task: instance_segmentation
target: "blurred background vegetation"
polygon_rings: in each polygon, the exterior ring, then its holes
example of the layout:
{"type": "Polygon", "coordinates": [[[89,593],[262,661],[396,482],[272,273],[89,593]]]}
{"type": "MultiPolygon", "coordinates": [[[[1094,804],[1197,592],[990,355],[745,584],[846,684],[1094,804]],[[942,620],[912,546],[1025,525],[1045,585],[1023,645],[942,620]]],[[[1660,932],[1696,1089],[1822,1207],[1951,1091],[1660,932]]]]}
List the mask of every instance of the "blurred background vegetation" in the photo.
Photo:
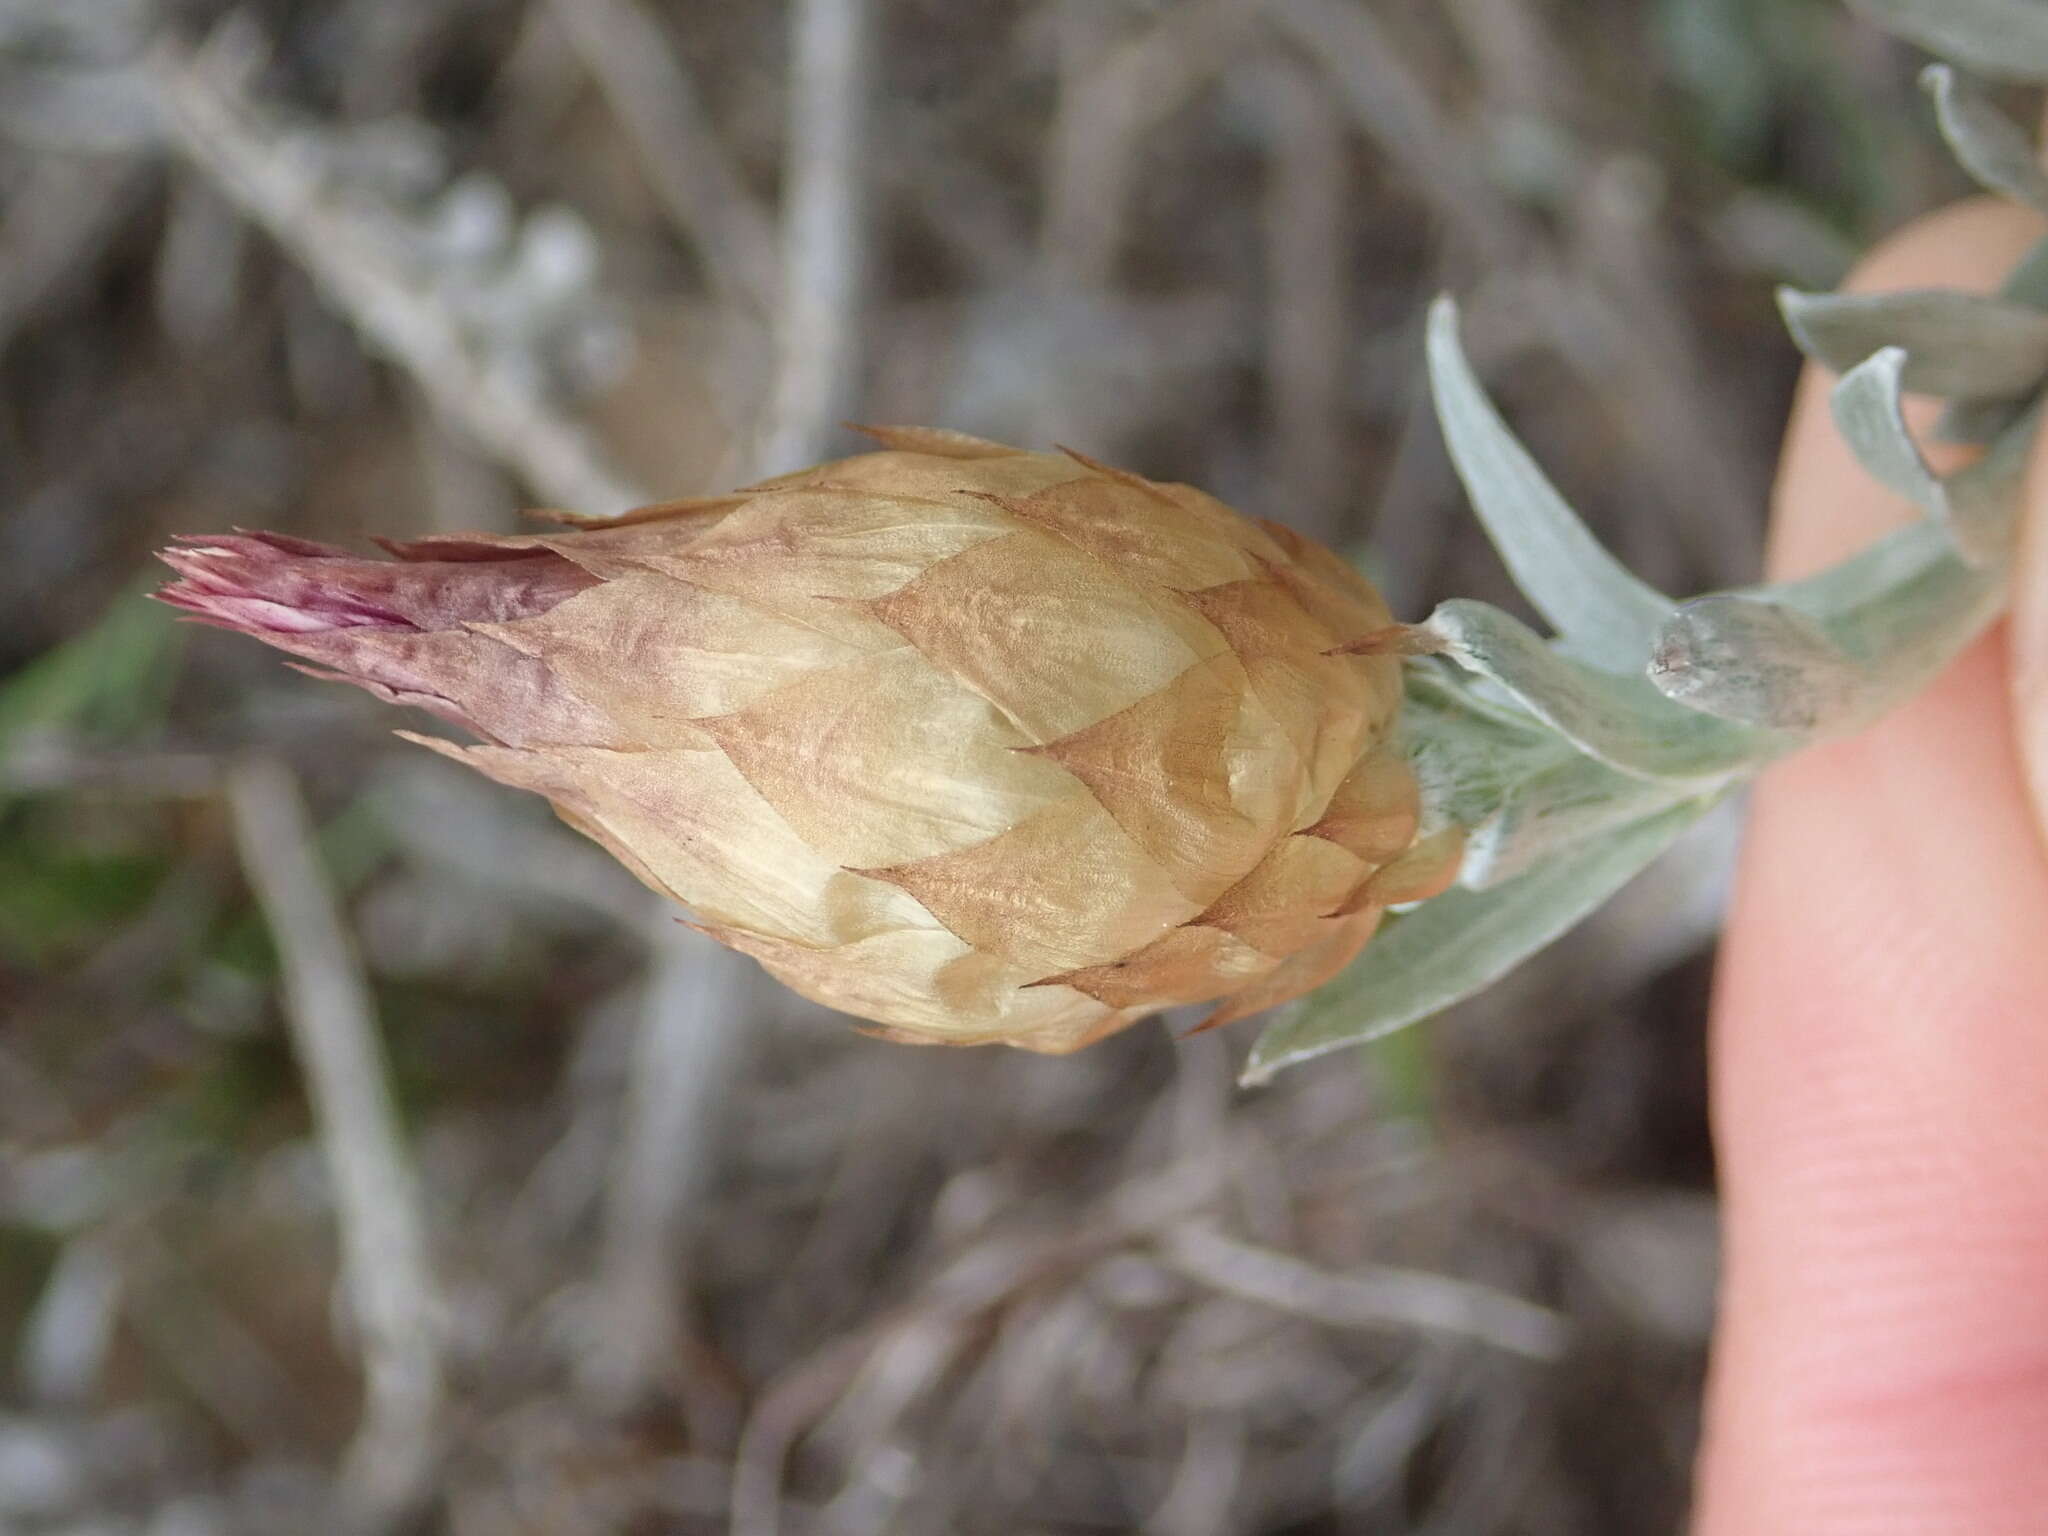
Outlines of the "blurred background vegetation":
{"type": "Polygon", "coordinates": [[[3,0],[0,50],[0,1533],[189,1536],[337,1531],[945,1533],[1655,1533],[1682,1521],[1716,1256],[1701,1073],[1705,993],[1733,828],[1713,824],[1567,945],[1492,995],[1359,1056],[1314,1064],[1250,1096],[1231,1086],[1246,1036],[1180,1043],[1148,1025],[1071,1060],[889,1048],[670,944],[630,880],[532,804],[392,740],[390,711],[147,603],[152,549],[174,533],[253,525],[360,546],[365,533],[514,527],[523,504],[716,490],[754,475],[780,382],[778,283],[798,257],[777,201],[803,172],[788,113],[812,89],[789,46],[796,11],[865,16],[872,46],[848,78],[865,110],[846,413],[1075,446],[1357,548],[1405,618],[1454,593],[1511,602],[1444,462],[1421,385],[1418,323],[1433,292],[1459,291],[1479,366],[1552,474],[1635,568],[1669,590],[1701,590],[1754,574],[1774,444],[1795,371],[1772,285],[1826,286],[1875,234],[1957,191],[1902,52],[1825,0],[270,0],[3,0]],[[434,1361],[407,1432],[380,1448],[360,1273],[346,1285],[335,1164],[352,1122],[309,1094],[278,961],[295,939],[256,898],[235,839],[250,762],[287,768],[372,998],[426,1254],[395,1305],[430,1323],[434,1361]],[[636,1139],[632,1093],[652,1020],[709,1004],[745,1041],[696,1066],[689,1115],[636,1139]]]}

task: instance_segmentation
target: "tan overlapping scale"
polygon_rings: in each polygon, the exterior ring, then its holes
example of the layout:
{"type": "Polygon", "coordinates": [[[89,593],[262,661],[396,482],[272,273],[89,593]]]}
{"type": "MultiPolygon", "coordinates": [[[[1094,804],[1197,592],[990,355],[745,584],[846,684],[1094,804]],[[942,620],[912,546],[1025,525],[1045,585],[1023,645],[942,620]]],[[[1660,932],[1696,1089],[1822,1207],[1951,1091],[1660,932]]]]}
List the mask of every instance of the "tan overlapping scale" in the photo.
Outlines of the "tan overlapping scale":
{"type": "Polygon", "coordinates": [[[1016,1026],[978,1035],[936,1035],[926,1029],[885,1024],[855,1024],[856,1032],[876,1040],[905,1045],[946,1045],[965,1046],[1006,1045],[1048,1055],[1069,1055],[1116,1033],[1148,1015],[1141,1011],[1112,1012],[1105,1009],[1100,1017],[1084,1024],[1063,1018],[1051,1026],[1016,1026]]]}
{"type": "Polygon", "coordinates": [[[1239,660],[1227,651],[1193,666],[1128,707],[1033,751],[1076,777],[1188,899],[1200,906],[1214,899],[1256,863],[1277,832],[1289,826],[1305,769],[1286,738],[1250,693],[1249,681],[1239,660]],[[1173,784],[1174,794],[1161,795],[1161,784],[1173,784]]]}
{"type": "Polygon", "coordinates": [[[1445,891],[1456,878],[1466,841],[1465,829],[1455,826],[1443,828],[1422,839],[1375,873],[1362,888],[1356,901],[1361,905],[1391,906],[1428,899],[1445,891]]]}
{"type": "Polygon", "coordinates": [[[1390,612],[1371,587],[1336,555],[1281,524],[1261,518],[1260,525],[1285,552],[1283,559],[1268,562],[1268,568],[1297,601],[1333,634],[1337,645],[1353,641],[1393,623],[1390,612]]]}
{"type": "Polygon", "coordinates": [[[700,722],[755,787],[813,847],[837,863],[857,868],[900,865],[984,842],[1076,792],[1070,777],[1055,765],[1018,752],[1028,741],[987,699],[933,667],[920,653],[896,639],[896,649],[821,671],[759,697],[739,711],[700,722]]]}
{"type": "Polygon", "coordinates": [[[1276,960],[1297,950],[1317,937],[1323,919],[1339,912],[1372,872],[1371,868],[1335,842],[1303,834],[1281,838],[1248,874],[1219,897],[1196,921],[1229,932],[1276,960]]]}
{"type": "Polygon", "coordinates": [[[744,779],[723,752],[715,749],[620,752],[583,748],[519,751],[488,747],[462,748],[421,738],[422,742],[504,783],[538,792],[574,811],[581,824],[602,831],[602,842],[634,850],[636,864],[661,888],[714,924],[821,948],[896,930],[938,926],[931,914],[896,886],[844,870],[809,846],[744,779]]]}
{"type": "Polygon", "coordinates": [[[712,937],[761,961],[778,979],[814,1001],[864,1018],[890,1020],[891,1037],[915,1043],[981,1044],[1016,1038],[1030,1038],[1038,1049],[1060,1052],[1080,1047],[1122,1022],[1111,1007],[1066,987],[1019,987],[1020,973],[942,930],[903,930],[879,934],[844,945],[816,949],[733,929],[709,928],[712,937]]]}
{"type": "Polygon", "coordinates": [[[1306,766],[1303,794],[1287,820],[1296,829],[1320,817],[1335,789],[1363,749],[1375,738],[1378,728],[1371,705],[1351,689],[1286,659],[1256,658],[1246,665],[1254,690],[1306,766]]]}
{"type": "Polygon", "coordinates": [[[1309,834],[1336,842],[1370,865],[1377,866],[1392,860],[1414,841],[1421,810],[1419,787],[1406,761],[1394,748],[1384,745],[1365,754],[1341,783],[1317,823],[1306,829],[1309,834]]]}
{"type": "Polygon", "coordinates": [[[803,486],[758,494],[708,533],[670,551],[634,552],[635,563],[705,588],[746,599],[775,612],[840,634],[866,619],[852,604],[893,593],[937,563],[1017,530],[1015,521],[981,497],[948,493],[935,498],[890,497],[859,489],[803,486]]]}
{"type": "Polygon", "coordinates": [[[528,510],[527,517],[584,531],[610,533],[656,523],[670,524],[690,522],[706,528],[744,503],[749,492],[734,492],[716,496],[684,498],[654,503],[611,516],[590,515],[563,509],[549,508],[528,510]]]}
{"type": "Polygon", "coordinates": [[[1174,590],[1209,587],[1248,578],[1256,568],[1240,545],[1220,531],[1190,525],[1174,503],[1157,494],[1138,493],[1124,485],[1091,475],[1058,483],[1025,498],[993,498],[1019,520],[1056,535],[1126,575],[1174,590]]]}
{"type": "Polygon", "coordinates": [[[1214,533],[1236,544],[1256,563],[1284,561],[1287,557],[1285,549],[1273,539],[1262,524],[1245,517],[1224,503],[1195,487],[1180,483],[1146,481],[1148,485],[1177,507],[1190,526],[1214,533]]]}
{"type": "Polygon", "coordinates": [[[1321,936],[1248,986],[1225,998],[1220,1006],[1200,1023],[1199,1030],[1218,1028],[1301,997],[1333,978],[1356,958],[1370,938],[1382,916],[1380,908],[1368,908],[1350,916],[1326,920],[1321,936]]]}
{"type": "Polygon", "coordinates": [[[1352,661],[1323,655],[1328,629],[1311,618],[1282,582],[1264,572],[1257,578],[1184,593],[1183,600],[1215,627],[1244,663],[1253,688],[1308,767],[1312,796],[1296,808],[1300,815],[1319,810],[1381,721],[1364,670],[1352,661]]]}
{"type": "Polygon", "coordinates": [[[826,486],[900,499],[946,500],[976,493],[1013,497],[1028,496],[1051,484],[1086,474],[1085,467],[1058,455],[1018,452],[965,459],[925,452],[885,450],[828,462],[803,471],[763,481],[750,489],[757,493],[826,486]]]}
{"type": "Polygon", "coordinates": [[[1328,547],[1281,523],[1268,519],[1259,519],[1259,526],[1286,551],[1288,562],[1324,588],[1346,598],[1364,614],[1370,627],[1377,628],[1392,623],[1392,616],[1382,597],[1358,570],[1328,547]]]}
{"type": "MultiPolygon", "coordinates": [[[[479,533],[430,534],[405,540],[380,538],[373,541],[402,562],[437,561],[498,562],[552,553],[603,576],[616,568],[616,560],[645,551],[672,553],[717,527],[731,512],[747,504],[749,495],[731,495],[660,504],[593,524],[572,524],[577,531],[510,535],[479,533]]],[[[550,513],[548,521],[563,520],[550,513]]]]}
{"type": "Polygon", "coordinates": [[[1235,935],[1215,927],[1194,923],[1177,927],[1118,961],[1049,977],[1040,985],[1072,988],[1117,1009],[1149,1009],[1206,1001],[1243,987],[1272,970],[1277,961],[1235,935]]]}
{"type": "Polygon", "coordinates": [[[909,640],[919,651],[997,704],[1035,743],[1050,743],[1144,699],[1195,664],[1226,649],[1214,630],[1173,598],[1134,587],[1073,546],[1037,530],[1019,530],[940,561],[904,587],[868,605],[868,611],[909,640]]]}
{"type": "Polygon", "coordinates": [[[977,949],[1000,957],[1038,978],[1105,963],[1138,948],[1198,913],[1198,906],[1176,892],[1145,853],[1090,796],[1071,796],[983,844],[899,866],[862,872],[908,892],[944,926],[977,949]]]}
{"type": "Polygon", "coordinates": [[[1327,658],[1322,654],[1337,642],[1333,631],[1310,614],[1271,567],[1262,567],[1254,576],[1183,592],[1182,599],[1222,632],[1234,653],[1248,662],[1259,659],[1281,659],[1319,662],[1318,671],[1336,680],[1346,675],[1345,663],[1327,658]]]}
{"type": "Polygon", "coordinates": [[[570,685],[648,743],[675,744],[667,732],[702,717],[727,714],[818,670],[840,666],[868,652],[902,642],[882,625],[849,622],[828,633],[724,593],[710,591],[656,572],[634,568],[531,619],[472,627],[548,664],[570,685]]]}
{"type": "Polygon", "coordinates": [[[849,424],[858,432],[876,442],[885,450],[956,460],[976,460],[1025,456],[1025,450],[953,429],[906,425],[849,424]]]}

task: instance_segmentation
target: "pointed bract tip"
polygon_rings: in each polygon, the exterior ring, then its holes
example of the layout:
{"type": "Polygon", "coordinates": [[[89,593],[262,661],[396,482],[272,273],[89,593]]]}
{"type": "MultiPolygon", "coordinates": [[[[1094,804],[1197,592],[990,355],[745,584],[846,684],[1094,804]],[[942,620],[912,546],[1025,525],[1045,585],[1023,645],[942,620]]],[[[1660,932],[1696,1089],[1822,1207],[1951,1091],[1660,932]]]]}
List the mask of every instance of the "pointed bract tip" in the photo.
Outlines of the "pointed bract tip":
{"type": "Polygon", "coordinates": [[[1774,300],[1789,323],[1796,323],[1795,317],[1810,305],[1826,296],[1818,295],[1790,284],[1780,284],[1774,290],[1774,300]]]}
{"type": "Polygon", "coordinates": [[[1107,463],[1066,445],[1055,444],[1056,451],[1093,473],[1146,495],[1152,499],[1172,504],[1172,498],[1158,483],[1140,474],[1107,463]]]}
{"type": "Polygon", "coordinates": [[[1014,456],[1026,450],[950,428],[864,423],[844,420],[841,425],[846,429],[868,438],[887,450],[963,459],[977,459],[1014,456]]]}
{"type": "Polygon", "coordinates": [[[1323,652],[1327,656],[1418,656],[1440,654],[1446,647],[1445,639],[1426,625],[1395,624],[1372,631],[1365,635],[1323,652]]]}

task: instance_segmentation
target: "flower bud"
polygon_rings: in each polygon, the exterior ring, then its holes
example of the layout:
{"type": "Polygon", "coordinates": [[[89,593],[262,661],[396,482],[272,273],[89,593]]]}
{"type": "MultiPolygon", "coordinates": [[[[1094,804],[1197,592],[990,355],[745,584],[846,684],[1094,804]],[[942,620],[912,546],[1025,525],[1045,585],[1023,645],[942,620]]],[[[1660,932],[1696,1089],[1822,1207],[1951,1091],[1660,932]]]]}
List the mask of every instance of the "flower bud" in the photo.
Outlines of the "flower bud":
{"type": "Polygon", "coordinates": [[[1222,999],[1207,1023],[1224,1023],[1302,994],[1349,963],[1390,903],[1426,896],[1450,878],[1456,853],[1416,844],[1417,786],[1390,738],[1402,686],[1396,657],[1352,652],[1391,618],[1372,588],[1332,553],[1277,524],[1251,522],[1205,495],[1068,456],[1027,453],[950,433],[891,428],[883,448],[724,497],[650,507],[610,522],[527,536],[460,535],[387,545],[388,561],[265,533],[189,539],[164,555],[182,578],[162,595],[198,619],[251,634],[390,701],[427,708],[488,744],[425,743],[504,783],[539,793],[653,888],[690,907],[706,930],[814,1000],[876,1022],[890,1038],[1070,1051],[1163,1007],[1222,999]]]}

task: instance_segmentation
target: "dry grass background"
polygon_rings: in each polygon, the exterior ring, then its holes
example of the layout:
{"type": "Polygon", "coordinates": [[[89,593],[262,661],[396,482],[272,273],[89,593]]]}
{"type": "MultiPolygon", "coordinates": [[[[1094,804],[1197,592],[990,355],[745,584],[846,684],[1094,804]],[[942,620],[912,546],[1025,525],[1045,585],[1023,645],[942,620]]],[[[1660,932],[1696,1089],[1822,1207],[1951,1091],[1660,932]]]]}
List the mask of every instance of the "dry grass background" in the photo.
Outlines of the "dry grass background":
{"type": "Polygon", "coordinates": [[[521,504],[696,493],[843,447],[838,414],[1071,444],[1362,548],[1404,616],[1442,595],[1506,596],[1445,465],[1420,384],[1419,318],[1432,292],[1457,289],[1481,366],[1552,472],[1639,571],[1675,589],[1748,577],[1793,357],[1771,314],[1772,282],[1827,283],[1862,240],[1951,190],[1902,53],[1815,0],[267,0],[0,0],[0,1020],[0,1532],[33,1536],[678,1532],[1634,1536],[1681,1523],[1715,1264],[1700,1034],[1729,825],[1710,827],[1570,943],[1491,996],[1367,1052],[1309,1066],[1252,1095],[1232,1086],[1246,1034],[1180,1043],[1148,1026],[1070,1060],[884,1047],[676,938],[623,875],[533,805],[390,740],[385,712],[220,634],[179,632],[136,597],[167,534],[247,524],[323,538],[513,524],[521,504]]]}

